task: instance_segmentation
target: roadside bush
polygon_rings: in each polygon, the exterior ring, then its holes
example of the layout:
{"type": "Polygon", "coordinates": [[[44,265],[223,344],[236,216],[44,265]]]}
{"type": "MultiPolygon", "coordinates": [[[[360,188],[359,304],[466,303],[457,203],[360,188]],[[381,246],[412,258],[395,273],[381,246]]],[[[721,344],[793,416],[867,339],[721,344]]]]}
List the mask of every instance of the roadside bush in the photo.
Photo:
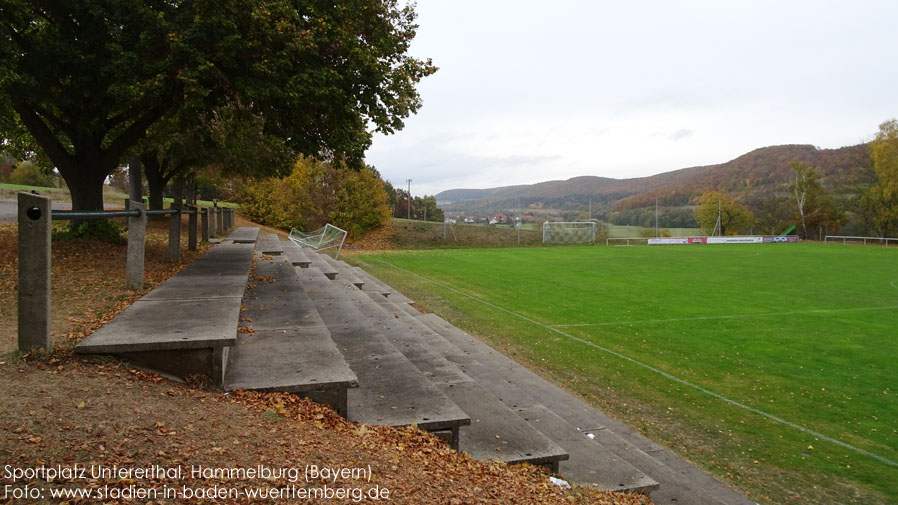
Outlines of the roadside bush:
{"type": "Polygon", "coordinates": [[[15,184],[22,185],[46,187],[54,187],[54,179],[52,175],[46,173],[30,161],[24,161],[18,163],[9,175],[8,179],[10,183],[15,184]]]}

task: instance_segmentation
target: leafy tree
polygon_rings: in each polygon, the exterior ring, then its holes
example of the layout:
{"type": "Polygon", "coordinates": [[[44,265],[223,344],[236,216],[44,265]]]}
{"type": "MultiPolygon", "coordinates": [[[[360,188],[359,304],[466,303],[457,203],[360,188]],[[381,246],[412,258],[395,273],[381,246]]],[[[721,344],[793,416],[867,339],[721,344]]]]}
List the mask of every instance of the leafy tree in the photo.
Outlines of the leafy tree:
{"type": "Polygon", "coordinates": [[[789,190],[797,219],[801,227],[801,238],[808,238],[808,228],[837,225],[839,217],[832,200],[828,195],[820,180],[820,175],[814,167],[800,162],[792,162],[793,178],[789,186],[789,190]]]}
{"type": "Polygon", "coordinates": [[[880,236],[889,236],[898,226],[898,121],[892,119],[881,124],[875,139],[870,146],[877,182],[870,190],[867,200],[868,204],[872,206],[874,214],[873,221],[875,227],[880,236]]]}
{"type": "Polygon", "coordinates": [[[423,197],[414,197],[412,203],[412,219],[418,220],[422,220],[439,222],[443,222],[443,211],[437,207],[435,196],[430,196],[426,195],[423,197]]]}
{"type": "Polygon", "coordinates": [[[694,211],[696,220],[706,233],[713,232],[720,217],[720,226],[719,231],[720,235],[733,234],[746,230],[753,225],[755,221],[750,209],[743,204],[737,201],[730,194],[712,190],[708,190],[701,195],[698,206],[694,211]]]}
{"type": "Polygon", "coordinates": [[[119,0],[62,0],[51,2],[8,0],[0,3],[0,113],[14,112],[15,119],[0,122],[4,138],[11,124],[21,124],[61,173],[71,189],[74,209],[102,209],[102,183],[124,156],[162,116],[186,106],[209,110],[239,98],[264,120],[265,132],[300,153],[344,156],[352,166],[360,166],[364,151],[370,144],[369,124],[376,132],[391,133],[403,127],[403,119],[416,112],[421,104],[415,85],[437,69],[429,63],[406,55],[416,29],[414,8],[399,8],[395,0],[353,0],[325,3],[308,0],[201,0],[186,2],[119,0]]]}
{"type": "Polygon", "coordinates": [[[791,221],[792,215],[791,211],[789,210],[790,198],[784,194],[770,193],[757,195],[747,203],[753,214],[757,218],[756,223],[764,233],[776,234],[777,230],[782,230],[788,226],[791,221]]]}
{"type": "Polygon", "coordinates": [[[369,230],[385,224],[391,215],[384,186],[376,170],[366,167],[359,170],[352,169],[338,162],[323,162],[308,158],[301,158],[296,162],[292,174],[284,178],[266,178],[250,183],[243,189],[242,212],[252,219],[267,225],[283,228],[315,229],[330,223],[345,229],[353,236],[358,236],[369,230]]]}

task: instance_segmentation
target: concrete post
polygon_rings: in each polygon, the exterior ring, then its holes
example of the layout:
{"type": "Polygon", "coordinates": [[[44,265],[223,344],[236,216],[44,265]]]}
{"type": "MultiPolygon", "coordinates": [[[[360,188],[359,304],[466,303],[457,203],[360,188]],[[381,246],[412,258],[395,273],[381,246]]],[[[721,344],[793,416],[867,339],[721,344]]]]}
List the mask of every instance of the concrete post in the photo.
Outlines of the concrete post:
{"type": "Polygon", "coordinates": [[[226,223],[229,230],[234,227],[233,226],[233,209],[229,208],[226,208],[227,216],[226,223]]]}
{"type": "Polygon", "coordinates": [[[215,238],[218,236],[217,229],[218,229],[217,218],[217,206],[213,201],[213,207],[209,208],[210,216],[210,237],[215,238]]]}
{"type": "Polygon", "coordinates": [[[21,191],[18,195],[18,347],[21,352],[36,348],[51,349],[50,332],[51,270],[51,199],[21,191]]]}
{"type": "Polygon", "coordinates": [[[203,242],[208,243],[209,239],[209,209],[204,206],[201,210],[201,234],[203,242]]]}
{"type": "Polygon", "coordinates": [[[218,235],[223,235],[224,232],[223,227],[223,212],[221,207],[216,207],[217,218],[216,221],[216,227],[217,225],[216,231],[218,235]]]}
{"type": "Polygon", "coordinates": [[[184,205],[188,212],[188,249],[191,251],[197,251],[197,207],[194,205],[184,205]]]}
{"type": "Polygon", "coordinates": [[[144,271],[145,245],[145,238],[147,223],[146,209],[147,205],[142,201],[132,201],[128,204],[130,209],[136,209],[140,210],[140,217],[128,217],[128,239],[126,273],[126,289],[135,290],[143,289],[144,271]]]}
{"type": "Polygon", "coordinates": [[[169,236],[168,259],[174,262],[178,262],[180,258],[180,230],[181,226],[180,204],[176,202],[180,199],[176,199],[171,205],[171,209],[178,211],[169,215],[169,223],[170,227],[169,232],[169,236]]]}

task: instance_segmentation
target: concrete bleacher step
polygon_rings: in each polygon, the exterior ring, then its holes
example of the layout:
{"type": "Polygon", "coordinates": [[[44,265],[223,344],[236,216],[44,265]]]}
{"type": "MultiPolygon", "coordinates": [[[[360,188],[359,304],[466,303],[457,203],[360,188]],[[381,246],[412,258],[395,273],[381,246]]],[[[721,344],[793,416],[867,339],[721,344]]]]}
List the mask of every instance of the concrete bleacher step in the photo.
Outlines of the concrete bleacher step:
{"type": "Polygon", "coordinates": [[[383,294],[383,296],[390,298],[392,301],[409,305],[413,305],[414,301],[404,295],[371,275],[363,269],[359,267],[349,267],[355,272],[357,277],[371,284],[372,287],[383,294]]]}
{"type": "Polygon", "coordinates": [[[302,268],[314,267],[322,274],[330,280],[334,280],[337,276],[338,272],[326,262],[323,258],[313,251],[309,249],[301,247],[291,241],[285,241],[281,245],[293,264],[302,268]]]}
{"type": "Polygon", "coordinates": [[[534,373],[477,339],[467,334],[434,314],[420,314],[419,319],[440,332],[459,351],[456,355],[446,354],[447,359],[458,364],[463,371],[489,390],[570,453],[570,459],[561,464],[561,474],[576,482],[606,489],[621,489],[619,483],[637,491],[651,492],[652,499],[656,504],[693,503],[700,505],[750,505],[754,503],[697,468],[585,403],[580,399],[534,373]],[[635,469],[656,482],[653,491],[649,482],[624,468],[635,469]],[[625,480],[629,475],[630,483],[625,480]]]}
{"type": "Polygon", "coordinates": [[[241,315],[241,325],[252,330],[238,333],[236,344],[230,350],[224,384],[226,390],[244,389],[262,391],[280,391],[300,394],[320,403],[328,404],[342,416],[347,416],[347,389],[358,386],[358,378],[346,362],[304,290],[292,266],[286,258],[258,259],[243,301],[245,310],[241,315]]]}
{"type": "Polygon", "coordinates": [[[375,292],[360,292],[352,290],[347,280],[337,281],[336,284],[345,288],[346,299],[352,302],[367,319],[368,324],[381,330],[394,346],[466,413],[471,417],[471,425],[461,428],[459,448],[476,459],[502,461],[510,464],[527,462],[538,465],[544,465],[557,472],[558,462],[569,458],[566,451],[518,416],[493,395],[476,384],[454,364],[445,359],[439,351],[431,348],[431,343],[446,342],[443,338],[413,316],[404,312],[400,307],[409,305],[395,303],[375,292]]]}
{"type": "Polygon", "coordinates": [[[277,235],[272,233],[267,234],[262,234],[256,242],[256,250],[263,254],[273,256],[280,256],[285,252],[277,235]]]}
{"type": "Polygon", "coordinates": [[[461,429],[459,448],[475,459],[483,461],[498,461],[510,464],[525,463],[548,466],[553,473],[559,473],[559,463],[570,458],[567,451],[513,412],[499,400],[475,382],[445,383],[439,386],[442,391],[463,410],[471,416],[471,425],[461,429]]]}
{"type": "MultiPolygon", "coordinates": [[[[133,304],[118,316],[76,346],[75,351],[81,354],[112,354],[128,359],[152,369],[182,377],[198,374],[209,376],[213,382],[220,385],[223,379],[228,347],[235,343],[241,302],[253,256],[253,244],[228,241],[214,246],[175,275],[133,304]]],[[[243,228],[243,236],[251,236],[253,229],[243,228]]]]}
{"type": "Polygon", "coordinates": [[[255,243],[258,237],[260,231],[258,227],[239,227],[230,233],[223,241],[230,241],[234,243],[255,243]]]}
{"type": "Polygon", "coordinates": [[[318,253],[324,260],[325,262],[336,270],[341,278],[351,283],[357,288],[361,290],[365,289],[366,282],[358,277],[348,264],[340,260],[332,258],[324,253],[318,253]]]}
{"type": "Polygon", "coordinates": [[[399,426],[417,424],[420,428],[443,435],[453,447],[458,448],[459,427],[470,424],[470,418],[429,380],[401,353],[396,349],[382,331],[367,323],[367,318],[358,311],[354,301],[346,293],[360,293],[356,288],[332,283],[313,267],[305,269],[295,268],[303,288],[308,294],[321,318],[348,364],[358,377],[359,387],[348,391],[348,419],[353,422],[399,426]]]}

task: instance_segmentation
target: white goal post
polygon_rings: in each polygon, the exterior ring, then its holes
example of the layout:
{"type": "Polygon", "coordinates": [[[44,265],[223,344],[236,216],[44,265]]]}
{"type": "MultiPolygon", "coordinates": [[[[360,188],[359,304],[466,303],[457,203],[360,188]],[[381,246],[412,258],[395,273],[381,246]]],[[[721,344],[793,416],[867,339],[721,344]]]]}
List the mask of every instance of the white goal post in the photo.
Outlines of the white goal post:
{"type": "Polygon", "coordinates": [[[543,237],[543,242],[547,244],[553,244],[594,243],[596,239],[596,222],[551,222],[547,221],[542,225],[543,237]]]}
{"type": "Polygon", "coordinates": [[[328,223],[323,227],[317,230],[309,232],[304,232],[293,228],[290,233],[289,239],[296,244],[302,247],[309,247],[317,251],[319,251],[333,248],[337,249],[336,256],[338,259],[347,235],[346,231],[328,223]]]}

